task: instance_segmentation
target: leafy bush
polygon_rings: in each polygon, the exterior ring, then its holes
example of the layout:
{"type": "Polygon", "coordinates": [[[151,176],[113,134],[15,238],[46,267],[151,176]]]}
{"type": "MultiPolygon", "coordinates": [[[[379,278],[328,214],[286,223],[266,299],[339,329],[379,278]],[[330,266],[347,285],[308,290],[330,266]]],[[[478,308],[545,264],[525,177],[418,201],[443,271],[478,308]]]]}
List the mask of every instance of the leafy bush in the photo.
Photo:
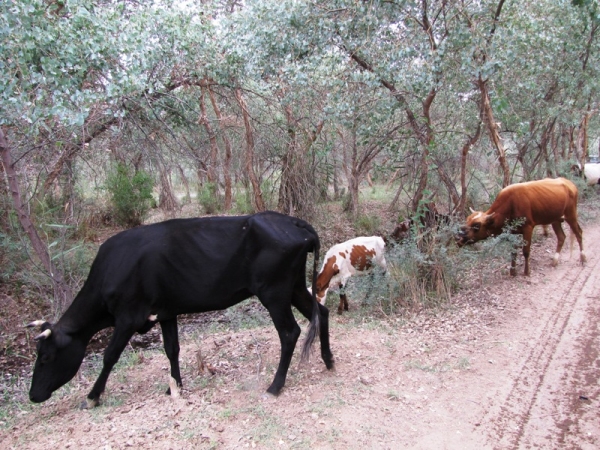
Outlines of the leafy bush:
{"type": "Polygon", "coordinates": [[[254,211],[251,200],[250,195],[248,191],[242,191],[244,192],[239,192],[233,197],[234,203],[234,211],[239,214],[250,214],[254,211]]]}
{"type": "Polygon", "coordinates": [[[116,223],[123,226],[131,227],[140,225],[143,221],[151,206],[152,197],[153,181],[149,174],[141,170],[134,173],[123,164],[119,163],[114,171],[108,175],[106,183],[106,188],[109,192],[112,205],[114,212],[114,218],[116,223]]]}
{"type": "Polygon", "coordinates": [[[21,243],[13,239],[13,236],[0,230],[0,267],[3,267],[0,271],[0,284],[8,282],[24,263],[27,259],[27,254],[21,243]]]}
{"type": "Polygon", "coordinates": [[[421,237],[411,237],[403,243],[390,248],[387,257],[390,280],[390,298],[395,300],[390,306],[391,312],[397,307],[412,310],[435,306],[449,299],[452,291],[458,283],[458,275],[457,266],[452,255],[453,251],[452,244],[441,243],[437,234],[424,241],[421,237]]]}
{"type": "Polygon", "coordinates": [[[359,235],[372,235],[377,234],[381,224],[381,221],[379,217],[375,215],[360,215],[355,222],[355,229],[359,235]]]}
{"type": "MultiPolygon", "coordinates": [[[[399,306],[401,309],[416,310],[438,306],[450,300],[452,294],[468,284],[468,277],[481,277],[476,282],[483,283],[486,276],[496,276],[499,270],[508,268],[511,258],[511,253],[523,245],[522,235],[511,234],[511,227],[507,227],[501,235],[482,241],[474,246],[469,246],[459,249],[454,242],[455,227],[444,227],[437,231],[429,230],[422,234],[412,234],[403,244],[389,246],[386,255],[390,280],[390,303],[384,306],[393,313],[399,306]]],[[[512,227],[519,226],[514,223],[512,227]]]]}
{"type": "Polygon", "coordinates": [[[220,199],[217,190],[217,186],[213,183],[209,183],[207,182],[199,187],[197,198],[198,198],[198,202],[203,208],[206,214],[214,214],[220,211],[220,199]]]}

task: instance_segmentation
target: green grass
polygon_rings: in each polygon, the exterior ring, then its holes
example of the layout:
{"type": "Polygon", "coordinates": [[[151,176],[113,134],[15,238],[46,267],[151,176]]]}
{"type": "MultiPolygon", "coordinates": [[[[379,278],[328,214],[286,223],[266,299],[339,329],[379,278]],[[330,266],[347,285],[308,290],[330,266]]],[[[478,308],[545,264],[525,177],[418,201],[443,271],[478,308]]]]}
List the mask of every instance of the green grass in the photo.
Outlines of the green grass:
{"type": "Polygon", "coordinates": [[[465,370],[469,369],[470,365],[470,362],[468,358],[464,357],[462,358],[460,358],[456,364],[455,367],[457,370],[465,370]]]}
{"type": "Polygon", "coordinates": [[[387,396],[388,400],[395,401],[399,401],[400,399],[400,395],[397,391],[391,390],[389,392],[388,390],[387,396]]]}
{"type": "Polygon", "coordinates": [[[30,403],[28,399],[29,379],[24,377],[0,373],[0,429],[6,429],[11,428],[18,419],[22,415],[32,411],[34,409],[34,405],[30,403]]]}
{"type": "Polygon", "coordinates": [[[424,372],[433,373],[441,373],[449,371],[449,367],[446,363],[427,364],[422,362],[418,360],[409,360],[404,363],[405,370],[419,370],[424,372]]]}
{"type": "Polygon", "coordinates": [[[366,186],[361,188],[359,193],[361,201],[372,201],[388,203],[393,199],[395,192],[394,188],[388,190],[387,184],[373,184],[373,186],[366,186]]]}

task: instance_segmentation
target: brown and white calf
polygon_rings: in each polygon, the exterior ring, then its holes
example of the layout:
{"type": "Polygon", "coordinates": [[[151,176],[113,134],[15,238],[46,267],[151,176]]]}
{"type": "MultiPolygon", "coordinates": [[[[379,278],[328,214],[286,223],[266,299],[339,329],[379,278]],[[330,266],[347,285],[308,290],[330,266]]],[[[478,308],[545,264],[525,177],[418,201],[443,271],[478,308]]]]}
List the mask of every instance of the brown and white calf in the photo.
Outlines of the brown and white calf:
{"type": "Polygon", "coordinates": [[[338,308],[338,315],[344,310],[348,311],[348,301],[343,289],[347,281],[351,276],[368,274],[373,266],[377,265],[386,270],[386,261],[384,256],[385,242],[379,235],[369,237],[358,237],[336,245],[330,248],[325,255],[323,265],[317,277],[316,286],[316,296],[318,303],[324,304],[329,288],[340,287],[340,302],[338,308]]]}

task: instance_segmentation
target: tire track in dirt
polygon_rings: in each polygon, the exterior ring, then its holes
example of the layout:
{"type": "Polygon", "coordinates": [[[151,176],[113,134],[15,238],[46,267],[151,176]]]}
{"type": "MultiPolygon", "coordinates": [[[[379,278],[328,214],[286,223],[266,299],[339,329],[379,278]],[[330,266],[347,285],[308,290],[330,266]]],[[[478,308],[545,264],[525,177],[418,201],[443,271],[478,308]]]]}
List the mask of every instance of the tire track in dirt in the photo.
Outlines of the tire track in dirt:
{"type": "MultiPolygon", "coordinates": [[[[526,347],[517,357],[519,361],[504,398],[489,410],[486,418],[491,432],[489,438],[491,447],[499,449],[526,448],[554,448],[559,443],[563,446],[578,427],[579,391],[582,385],[596,386],[598,378],[587,376],[587,380],[578,380],[577,373],[586,373],[598,358],[596,320],[599,311],[593,307],[592,301],[598,299],[598,258],[593,258],[583,268],[572,260],[565,262],[557,269],[552,283],[531,290],[537,301],[545,302],[545,308],[539,308],[540,318],[533,321],[526,347]]],[[[588,236],[588,255],[596,255],[597,247],[588,236]]],[[[580,432],[574,447],[579,449],[585,439],[580,432]]],[[[579,416],[587,412],[581,409],[579,416]]]]}

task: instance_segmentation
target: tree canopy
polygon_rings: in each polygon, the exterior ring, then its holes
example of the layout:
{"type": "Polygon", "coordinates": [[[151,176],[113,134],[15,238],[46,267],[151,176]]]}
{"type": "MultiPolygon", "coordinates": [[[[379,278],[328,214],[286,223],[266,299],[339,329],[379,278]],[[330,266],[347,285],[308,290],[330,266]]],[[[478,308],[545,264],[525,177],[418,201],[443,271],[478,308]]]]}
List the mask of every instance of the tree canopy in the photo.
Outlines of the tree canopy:
{"type": "MultiPolygon", "coordinates": [[[[321,201],[343,198],[346,210],[354,216],[360,213],[360,184],[373,179],[395,187],[391,208],[400,214],[415,212],[426,197],[437,197],[447,212],[463,214],[468,206],[483,201],[479,193],[515,182],[562,174],[571,164],[585,164],[588,154],[598,154],[599,41],[600,11],[596,0],[484,1],[398,0],[368,2],[357,0],[204,0],[139,2],[107,0],[7,0],[0,5],[0,142],[4,212],[15,211],[32,242],[44,223],[58,220],[78,227],[89,197],[100,197],[107,178],[118,167],[151,174],[159,203],[166,209],[178,208],[181,188],[202,200],[206,212],[255,211],[269,207],[310,219],[321,201]],[[28,205],[51,201],[58,205],[59,217],[45,218],[28,205]]],[[[46,271],[57,272],[50,259],[46,258],[46,271]]],[[[41,241],[35,253],[50,253],[41,241]]]]}

